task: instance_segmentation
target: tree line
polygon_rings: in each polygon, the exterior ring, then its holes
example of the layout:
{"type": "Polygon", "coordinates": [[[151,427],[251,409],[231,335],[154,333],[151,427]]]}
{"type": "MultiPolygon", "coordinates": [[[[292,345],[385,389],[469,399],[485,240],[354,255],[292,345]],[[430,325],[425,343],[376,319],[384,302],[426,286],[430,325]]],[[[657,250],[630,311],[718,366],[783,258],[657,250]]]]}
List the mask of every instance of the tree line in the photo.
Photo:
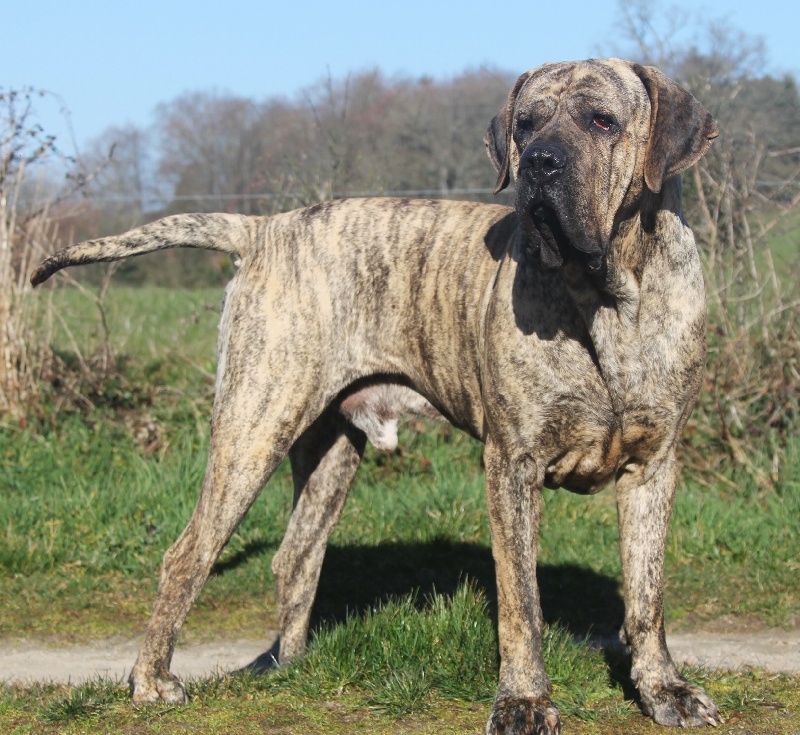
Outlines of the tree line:
{"type": "MultiPolygon", "coordinates": [[[[74,167],[73,178],[86,180],[82,204],[61,228],[65,238],[79,239],[119,232],[164,214],[186,211],[232,211],[250,214],[270,214],[336,197],[390,194],[497,201],[491,193],[494,177],[481,140],[489,121],[504,103],[513,80],[521,73],[480,67],[448,80],[389,78],[376,70],[322,80],[291,99],[273,98],[259,101],[227,93],[201,91],[184,94],[157,107],[152,126],[111,127],[91,143],[74,167]]],[[[766,66],[763,43],[722,23],[705,23],[700,41],[676,47],[676,27],[687,19],[648,0],[625,0],[620,4],[619,45],[603,51],[657,66],[696,95],[716,117],[722,133],[700,168],[684,176],[688,217],[708,247],[741,248],[745,219],[755,212],[783,213],[797,204],[800,159],[800,98],[796,79],[789,74],[777,78],[760,71],[766,66]]],[[[175,269],[140,261],[125,265],[118,277],[132,281],[190,285],[220,280],[220,269],[198,265],[215,257],[195,259],[194,264],[174,253],[175,269]]]]}
{"type": "MultiPolygon", "coordinates": [[[[514,77],[508,73],[478,68],[446,81],[390,79],[377,70],[350,75],[343,79],[326,78],[293,100],[271,99],[261,102],[229,94],[205,92],[187,93],[158,106],[151,128],[111,128],[93,142],[80,163],[83,171],[96,171],[85,189],[86,201],[82,211],[70,222],[74,235],[80,238],[121,231],[163,214],[190,211],[233,211],[248,214],[271,214],[337,197],[397,194],[407,196],[490,199],[495,176],[481,141],[489,121],[503,103],[514,77]]],[[[162,263],[157,274],[138,261],[129,268],[128,278],[169,279],[162,263]]]]}

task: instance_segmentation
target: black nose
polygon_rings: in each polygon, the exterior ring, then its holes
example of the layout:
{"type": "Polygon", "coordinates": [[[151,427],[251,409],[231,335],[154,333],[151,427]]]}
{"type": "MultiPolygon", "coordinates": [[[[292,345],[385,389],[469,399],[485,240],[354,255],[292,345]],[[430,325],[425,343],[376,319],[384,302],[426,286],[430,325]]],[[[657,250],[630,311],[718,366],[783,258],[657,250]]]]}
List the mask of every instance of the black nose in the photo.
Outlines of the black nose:
{"type": "Polygon", "coordinates": [[[542,183],[546,182],[555,178],[563,172],[568,160],[565,152],[556,145],[548,144],[533,144],[526,148],[520,159],[520,173],[528,176],[542,183]]]}

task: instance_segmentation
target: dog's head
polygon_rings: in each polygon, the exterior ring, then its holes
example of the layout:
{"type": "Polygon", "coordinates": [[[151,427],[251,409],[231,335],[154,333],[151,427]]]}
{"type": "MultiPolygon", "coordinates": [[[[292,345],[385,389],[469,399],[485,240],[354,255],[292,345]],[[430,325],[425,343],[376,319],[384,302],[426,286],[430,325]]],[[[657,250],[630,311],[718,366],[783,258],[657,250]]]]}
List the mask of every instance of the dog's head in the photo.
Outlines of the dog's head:
{"type": "Polygon", "coordinates": [[[691,166],[705,153],[718,131],[712,117],[694,97],[656,69],[614,59],[546,64],[520,76],[510,92],[506,106],[493,118],[485,138],[488,154],[498,172],[495,194],[508,186],[512,176],[516,182],[515,208],[523,228],[539,251],[543,266],[551,268],[562,265],[565,258],[578,257],[592,270],[599,269],[609,247],[619,213],[636,206],[646,189],[658,194],[666,180],[691,166]]]}

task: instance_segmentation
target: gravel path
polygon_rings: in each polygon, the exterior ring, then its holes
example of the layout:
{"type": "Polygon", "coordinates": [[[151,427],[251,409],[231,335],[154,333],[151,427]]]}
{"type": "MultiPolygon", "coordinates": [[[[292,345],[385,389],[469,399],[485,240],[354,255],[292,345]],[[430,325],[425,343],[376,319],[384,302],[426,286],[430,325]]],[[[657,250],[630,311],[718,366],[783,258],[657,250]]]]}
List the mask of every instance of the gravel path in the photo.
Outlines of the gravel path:
{"type": "MultiPolygon", "coordinates": [[[[0,643],[0,679],[9,682],[44,681],[77,682],[100,675],[122,680],[126,678],[136,657],[141,640],[110,639],[83,646],[52,647],[26,641],[0,643]]],[[[668,635],[668,644],[676,661],[734,670],[748,666],[764,668],[770,671],[800,674],[800,629],[790,630],[768,630],[749,633],[678,633],[668,635]]],[[[233,671],[251,665],[261,666],[271,657],[263,642],[239,639],[214,641],[179,646],[175,653],[172,670],[183,677],[198,677],[224,671],[233,671]]]]}

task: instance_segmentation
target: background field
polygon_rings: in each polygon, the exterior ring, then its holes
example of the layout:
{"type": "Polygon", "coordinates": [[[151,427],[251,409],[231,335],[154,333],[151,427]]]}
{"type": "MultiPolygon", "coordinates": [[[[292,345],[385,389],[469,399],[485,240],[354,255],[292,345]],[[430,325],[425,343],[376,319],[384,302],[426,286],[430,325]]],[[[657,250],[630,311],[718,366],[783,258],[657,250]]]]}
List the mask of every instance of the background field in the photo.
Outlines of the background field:
{"type": "MultiPolygon", "coordinates": [[[[204,471],[220,290],[172,291],[149,288],[112,288],[105,302],[112,369],[83,372],[72,346],[89,356],[100,354],[104,337],[92,304],[73,290],[59,290],[53,340],[65,363],[58,373],[59,389],[37,422],[0,431],[2,459],[0,633],[4,639],[43,638],[57,643],[142,633],[155,592],[160,559],[191,514],[204,471]]],[[[282,713],[334,728],[392,729],[393,717],[424,732],[432,716],[452,721],[452,729],[480,727],[496,676],[493,568],[484,502],[480,444],[453,430],[414,422],[404,428],[400,449],[390,454],[369,451],[326,558],[314,620],[318,649],[299,669],[275,675],[197,684],[195,703],[167,715],[175,723],[211,708],[225,733],[240,715],[281,731],[282,713]]],[[[673,629],[722,620],[733,626],[796,626],[800,615],[797,544],[800,533],[800,443],[791,440],[775,468],[772,449],[751,457],[752,465],[778,477],[768,489],[757,484],[753,471],[724,469],[714,475],[685,471],[667,547],[667,621],[673,629]]],[[[546,620],[551,626],[547,657],[562,712],[586,724],[570,732],[593,732],[591,721],[639,723],[622,662],[606,660],[583,643],[587,635],[614,636],[623,617],[613,488],[591,498],[546,490],[539,574],[546,620]]],[[[275,625],[274,591],[270,565],[290,513],[291,485],[288,468],[282,466],[231,541],[183,630],[186,640],[230,635],[260,638],[275,625]]],[[[100,682],[86,688],[6,690],[0,703],[0,721],[21,731],[82,727],[88,716],[96,727],[149,733],[140,715],[129,712],[122,687],[100,682]]],[[[764,701],[785,703],[797,680],[691,673],[707,679],[731,712],[768,720],[786,709],[761,707],[764,701]]]]}

